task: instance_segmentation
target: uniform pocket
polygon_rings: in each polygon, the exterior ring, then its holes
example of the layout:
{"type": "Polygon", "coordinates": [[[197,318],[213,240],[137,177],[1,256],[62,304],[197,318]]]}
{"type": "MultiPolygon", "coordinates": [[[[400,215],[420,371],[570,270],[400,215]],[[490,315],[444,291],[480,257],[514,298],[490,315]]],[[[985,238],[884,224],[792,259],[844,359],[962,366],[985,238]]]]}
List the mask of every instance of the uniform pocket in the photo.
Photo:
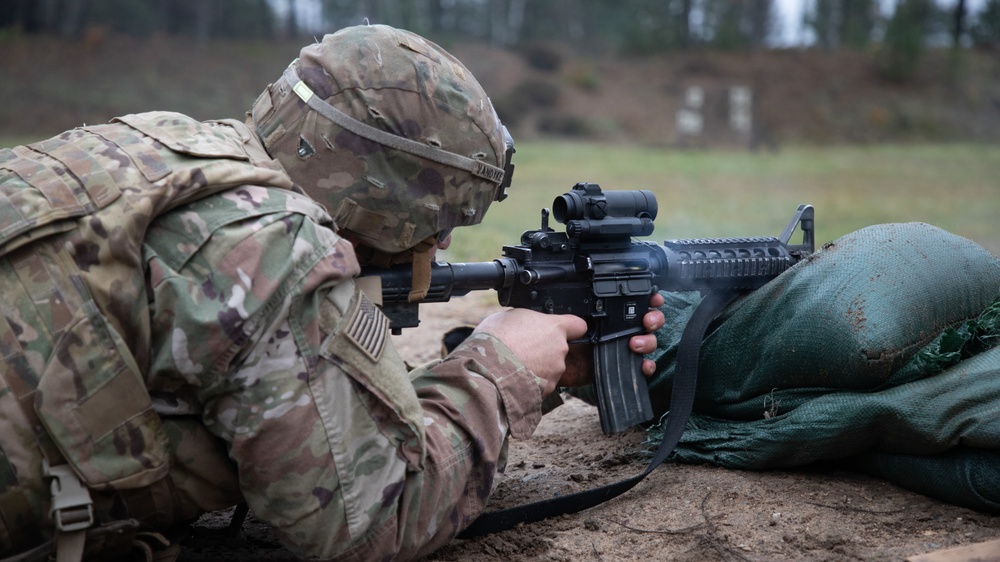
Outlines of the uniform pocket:
{"type": "Polygon", "coordinates": [[[168,439],[160,421],[154,410],[137,365],[118,334],[108,325],[91,299],[82,304],[73,321],[56,341],[52,353],[39,380],[34,406],[40,420],[65,458],[85,483],[94,488],[128,489],[148,485],[163,477],[169,469],[168,439]]]}

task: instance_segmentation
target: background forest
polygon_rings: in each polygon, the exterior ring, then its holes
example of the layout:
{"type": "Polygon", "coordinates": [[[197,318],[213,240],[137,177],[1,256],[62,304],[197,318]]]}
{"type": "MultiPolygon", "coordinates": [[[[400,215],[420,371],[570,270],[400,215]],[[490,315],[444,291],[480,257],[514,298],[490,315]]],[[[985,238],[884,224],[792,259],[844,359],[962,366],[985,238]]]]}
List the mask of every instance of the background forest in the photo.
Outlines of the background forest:
{"type": "Polygon", "coordinates": [[[367,20],[402,27],[439,39],[484,40],[501,47],[539,39],[563,41],[590,52],[613,49],[629,52],[656,52],[707,46],[729,50],[756,49],[789,42],[789,36],[829,49],[863,48],[873,42],[883,42],[893,48],[913,48],[908,43],[932,42],[982,46],[996,44],[1000,36],[1000,2],[994,0],[461,0],[9,0],[0,5],[0,28],[73,37],[95,26],[141,37],[156,32],[185,35],[201,40],[219,37],[263,38],[311,34],[367,20]]]}
{"type": "Polygon", "coordinates": [[[522,137],[567,137],[658,145],[771,147],[791,143],[1000,140],[1000,0],[4,0],[0,10],[0,139],[50,135],[85,122],[100,122],[126,112],[171,108],[201,118],[240,117],[263,86],[275,79],[306,41],[337,28],[364,22],[385,23],[419,32],[454,52],[482,82],[505,122],[522,137]]]}

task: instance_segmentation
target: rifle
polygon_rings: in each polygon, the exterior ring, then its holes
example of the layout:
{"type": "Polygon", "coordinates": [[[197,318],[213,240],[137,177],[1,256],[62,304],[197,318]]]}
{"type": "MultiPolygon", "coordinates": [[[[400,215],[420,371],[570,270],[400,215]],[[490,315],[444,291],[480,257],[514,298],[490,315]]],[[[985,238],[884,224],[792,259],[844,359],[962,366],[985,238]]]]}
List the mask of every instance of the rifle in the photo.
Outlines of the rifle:
{"type": "MultiPolygon", "coordinates": [[[[629,337],[643,331],[642,318],[652,292],[720,289],[746,291],[758,288],[814,251],[814,207],[801,204],[779,237],[761,237],[667,240],[661,245],[632,238],[651,235],[658,209],[655,194],[646,190],[602,191],[598,184],[580,183],[553,201],[551,215],[566,227],[563,233],[549,227],[549,209],[542,209],[540,229],[523,232],[520,245],[502,247],[502,257],[486,263],[432,263],[430,289],[423,302],[444,302],[477,290],[494,289],[501,306],[524,308],[552,314],[573,314],[588,320],[588,334],[576,343],[593,343],[594,374],[601,428],[607,434],[619,432],[653,418],[646,379],[641,372],[642,358],[628,348],[629,337]],[[802,244],[788,244],[797,226],[802,226],[802,244]]],[[[391,321],[392,334],[419,324],[419,305],[408,301],[412,283],[412,266],[404,264],[387,268],[364,268],[362,276],[379,276],[381,283],[381,308],[391,321]]]]}

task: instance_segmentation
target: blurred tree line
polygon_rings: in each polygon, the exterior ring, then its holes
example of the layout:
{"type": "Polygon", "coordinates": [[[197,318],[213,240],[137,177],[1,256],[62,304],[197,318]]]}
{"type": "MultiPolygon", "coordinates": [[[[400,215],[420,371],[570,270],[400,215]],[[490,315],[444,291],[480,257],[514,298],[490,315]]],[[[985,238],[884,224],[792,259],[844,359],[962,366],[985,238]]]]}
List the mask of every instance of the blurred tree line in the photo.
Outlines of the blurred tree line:
{"type": "MultiPolygon", "coordinates": [[[[143,36],[155,33],[189,36],[201,40],[219,37],[255,38],[309,36],[365,21],[400,26],[441,41],[456,39],[484,40],[503,47],[541,40],[564,41],[581,50],[644,53],[704,47],[733,50],[762,49],[773,45],[781,30],[776,11],[776,0],[3,0],[0,4],[0,31],[75,37],[93,29],[143,36]]],[[[966,0],[896,0],[890,14],[880,13],[878,0],[810,0],[798,31],[812,36],[814,45],[830,50],[867,48],[875,42],[899,53],[900,61],[912,57],[928,44],[997,46],[1000,42],[1000,0],[986,0],[984,10],[970,15],[966,0]]]]}

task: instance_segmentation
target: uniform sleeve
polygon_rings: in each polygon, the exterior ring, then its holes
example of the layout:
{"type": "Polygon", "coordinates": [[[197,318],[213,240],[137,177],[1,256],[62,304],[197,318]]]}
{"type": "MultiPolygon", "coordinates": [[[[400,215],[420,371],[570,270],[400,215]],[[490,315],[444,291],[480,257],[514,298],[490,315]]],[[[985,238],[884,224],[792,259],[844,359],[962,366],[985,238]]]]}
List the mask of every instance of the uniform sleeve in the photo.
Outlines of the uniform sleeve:
{"type": "Polygon", "coordinates": [[[206,203],[159,221],[161,235],[147,243],[156,347],[149,377],[162,416],[200,414],[206,428],[224,443],[237,471],[240,490],[257,518],[273,526],[288,548],[302,558],[380,559],[391,554],[403,559],[421,556],[447,542],[478,515],[490,494],[507,435],[527,437],[540,419],[542,384],[496,338],[474,335],[445,360],[409,373],[388,336],[388,320],[357,288],[352,278],[359,270],[351,245],[274,195],[251,191],[242,199],[206,203]],[[266,210],[275,198],[281,213],[266,210]],[[190,242],[197,231],[203,233],[195,245],[190,242]]]}
{"type": "Polygon", "coordinates": [[[541,383],[495,337],[475,335],[444,361],[421,368],[410,377],[387,336],[385,318],[347,279],[333,287],[325,286],[288,302],[287,313],[278,317],[231,380],[241,383],[233,391],[215,400],[209,413],[215,425],[224,424],[231,455],[238,464],[242,491],[256,517],[270,523],[298,556],[321,558],[380,559],[393,554],[404,560],[427,553],[450,540],[481,512],[492,489],[507,434],[529,437],[541,417],[541,383]]]}

